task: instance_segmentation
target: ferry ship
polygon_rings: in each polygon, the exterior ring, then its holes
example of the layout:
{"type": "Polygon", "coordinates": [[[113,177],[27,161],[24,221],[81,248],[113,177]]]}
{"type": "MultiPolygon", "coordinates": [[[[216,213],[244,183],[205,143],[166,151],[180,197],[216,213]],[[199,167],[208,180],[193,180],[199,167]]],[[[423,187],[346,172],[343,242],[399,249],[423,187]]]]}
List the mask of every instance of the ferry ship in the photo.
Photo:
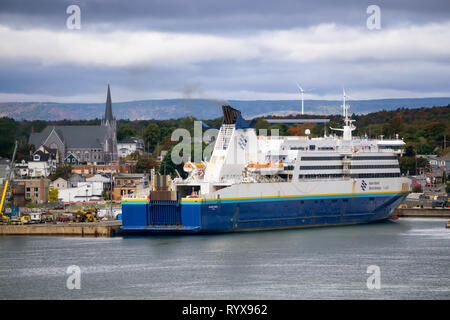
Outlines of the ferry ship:
{"type": "Polygon", "coordinates": [[[349,107],[346,103],[344,94],[343,111],[344,123],[343,128],[331,130],[341,131],[342,135],[331,134],[316,138],[310,137],[308,129],[305,136],[281,136],[257,135],[254,123],[246,121],[239,111],[229,106],[222,106],[224,116],[210,160],[202,163],[186,162],[184,169],[189,175],[185,179],[154,175],[153,180],[153,190],[145,197],[122,198],[122,232],[126,234],[135,233],[202,233],[246,231],[358,224],[389,219],[391,214],[410,192],[411,180],[401,175],[398,159],[405,144],[400,138],[388,140],[352,136],[355,126],[349,116],[349,107]]]}

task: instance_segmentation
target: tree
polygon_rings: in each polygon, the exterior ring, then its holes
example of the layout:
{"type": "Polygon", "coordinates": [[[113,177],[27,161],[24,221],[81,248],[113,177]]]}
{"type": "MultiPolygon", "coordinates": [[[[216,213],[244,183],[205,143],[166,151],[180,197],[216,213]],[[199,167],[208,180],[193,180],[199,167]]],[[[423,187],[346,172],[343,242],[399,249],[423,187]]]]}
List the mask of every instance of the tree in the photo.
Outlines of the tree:
{"type": "Polygon", "coordinates": [[[136,136],[136,131],[131,127],[127,125],[120,125],[117,131],[117,140],[119,141],[124,139],[127,138],[136,136]]]}
{"type": "Polygon", "coordinates": [[[414,147],[410,145],[408,145],[407,147],[406,145],[404,156],[408,157],[412,157],[416,155],[416,153],[414,147]]]}
{"type": "Polygon", "coordinates": [[[48,197],[49,202],[56,202],[58,201],[58,197],[59,193],[58,189],[53,189],[49,190],[49,194],[48,197]]]}
{"type": "Polygon", "coordinates": [[[148,158],[144,157],[140,157],[137,162],[136,167],[136,172],[139,173],[148,173],[152,168],[156,168],[157,166],[157,164],[156,159],[155,159],[152,157],[148,158]]]}
{"type": "Polygon", "coordinates": [[[154,149],[160,138],[160,130],[158,126],[154,123],[151,123],[145,130],[143,134],[143,136],[144,140],[148,147],[148,151],[151,153],[154,149]]]}
{"type": "Polygon", "coordinates": [[[19,124],[12,119],[6,118],[1,118],[0,121],[0,157],[11,158],[14,149],[15,141],[17,136],[16,135],[19,130],[19,124]]]}
{"type": "Polygon", "coordinates": [[[69,179],[72,174],[72,169],[70,165],[64,165],[57,167],[55,173],[49,176],[49,178],[52,182],[53,181],[59,178],[62,178],[66,180],[69,179]]]}
{"type": "Polygon", "coordinates": [[[270,134],[269,127],[270,129],[270,125],[266,120],[262,119],[257,119],[256,122],[256,131],[259,136],[259,130],[264,129],[266,129],[267,130],[267,134],[270,134]]]}
{"type": "Polygon", "coordinates": [[[429,163],[427,159],[423,158],[417,158],[416,160],[414,156],[410,157],[404,156],[399,158],[399,163],[400,169],[402,174],[408,174],[412,175],[419,174],[421,169],[427,170],[429,167],[429,163]]]}
{"type": "Polygon", "coordinates": [[[397,133],[398,134],[402,133],[404,129],[404,125],[403,121],[400,116],[401,115],[396,115],[396,116],[392,118],[384,125],[383,126],[383,132],[386,136],[390,137],[397,133]]]}
{"type": "Polygon", "coordinates": [[[170,146],[166,155],[162,161],[159,170],[160,174],[169,174],[173,177],[177,176],[176,171],[184,178],[187,177],[187,173],[183,170],[184,163],[179,164],[175,164],[172,160],[171,155],[172,151],[175,146],[176,145],[171,145],[173,146],[170,146]]]}

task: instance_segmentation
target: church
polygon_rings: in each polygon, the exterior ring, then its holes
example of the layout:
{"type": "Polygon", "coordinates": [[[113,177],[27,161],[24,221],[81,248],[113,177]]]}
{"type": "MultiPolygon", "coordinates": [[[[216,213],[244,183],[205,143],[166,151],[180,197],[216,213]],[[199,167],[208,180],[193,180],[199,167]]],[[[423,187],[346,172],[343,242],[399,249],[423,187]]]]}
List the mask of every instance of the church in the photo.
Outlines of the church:
{"type": "Polygon", "coordinates": [[[41,145],[54,150],[56,149],[63,161],[70,164],[93,163],[99,164],[108,162],[111,160],[116,160],[118,156],[117,149],[117,125],[116,120],[113,116],[110,88],[108,83],[105,113],[100,126],[85,125],[81,126],[49,126],[39,133],[31,133],[29,140],[29,145],[34,145],[37,150],[41,145]]]}

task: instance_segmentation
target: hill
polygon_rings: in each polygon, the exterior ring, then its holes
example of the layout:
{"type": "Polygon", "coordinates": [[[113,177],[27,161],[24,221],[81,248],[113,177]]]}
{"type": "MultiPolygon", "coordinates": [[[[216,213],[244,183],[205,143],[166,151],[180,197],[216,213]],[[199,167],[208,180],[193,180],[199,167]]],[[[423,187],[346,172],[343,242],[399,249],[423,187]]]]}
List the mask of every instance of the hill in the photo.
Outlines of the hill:
{"type": "MultiPolygon", "coordinates": [[[[260,100],[250,101],[236,100],[222,101],[202,99],[166,99],[164,100],[152,100],[134,101],[113,103],[113,111],[116,118],[134,120],[155,119],[159,120],[180,118],[190,116],[202,119],[213,119],[221,116],[221,105],[227,103],[240,110],[245,118],[251,118],[271,114],[286,114],[300,111],[300,100],[260,100]]],[[[18,120],[37,120],[56,121],[65,119],[72,120],[87,120],[101,118],[104,112],[104,103],[63,103],[41,102],[9,102],[0,104],[0,117],[6,117],[18,120]]],[[[365,114],[382,110],[394,110],[398,108],[414,108],[440,106],[450,104],[450,97],[438,98],[387,99],[373,100],[350,100],[351,112],[358,114],[365,114]]],[[[341,113],[341,101],[335,100],[304,100],[305,112],[321,115],[336,114],[341,113]]]]}

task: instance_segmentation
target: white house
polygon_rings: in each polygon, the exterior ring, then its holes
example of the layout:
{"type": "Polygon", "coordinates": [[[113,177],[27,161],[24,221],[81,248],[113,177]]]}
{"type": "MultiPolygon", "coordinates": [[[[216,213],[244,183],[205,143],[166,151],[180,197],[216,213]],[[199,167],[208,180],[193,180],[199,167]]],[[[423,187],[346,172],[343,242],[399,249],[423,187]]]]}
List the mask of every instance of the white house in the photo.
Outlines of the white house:
{"type": "Polygon", "coordinates": [[[79,182],[77,187],[64,189],[59,190],[58,197],[62,202],[84,202],[100,200],[102,199],[103,185],[101,182],[79,182]]]}
{"type": "Polygon", "coordinates": [[[55,172],[57,163],[56,160],[56,153],[46,153],[40,150],[38,150],[32,155],[21,158],[15,165],[15,167],[21,177],[46,177],[55,172]]]}
{"type": "Polygon", "coordinates": [[[95,175],[89,178],[86,178],[86,182],[92,182],[101,183],[102,185],[103,191],[110,191],[111,189],[111,179],[108,177],[104,176],[100,174],[95,174],[95,175]]]}
{"type": "Polygon", "coordinates": [[[54,189],[62,190],[63,189],[67,189],[68,187],[68,181],[60,177],[61,178],[56,179],[51,185],[54,189]]]}
{"type": "Polygon", "coordinates": [[[118,142],[117,146],[119,157],[124,158],[133,153],[137,151],[141,154],[144,152],[144,141],[138,138],[133,137],[131,138],[127,138],[118,142]]]}

